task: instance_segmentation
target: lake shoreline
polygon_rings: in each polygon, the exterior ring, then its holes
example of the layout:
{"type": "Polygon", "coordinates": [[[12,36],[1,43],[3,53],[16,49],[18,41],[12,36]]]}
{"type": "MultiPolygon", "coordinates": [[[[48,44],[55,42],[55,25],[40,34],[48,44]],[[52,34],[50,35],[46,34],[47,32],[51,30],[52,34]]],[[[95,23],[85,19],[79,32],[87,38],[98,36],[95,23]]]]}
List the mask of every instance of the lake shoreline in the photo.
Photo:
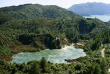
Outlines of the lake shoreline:
{"type": "Polygon", "coordinates": [[[69,58],[73,59],[77,59],[77,58],[86,56],[86,54],[83,49],[77,48],[76,49],[73,42],[70,46],[65,45],[65,47],[64,45],[62,49],[47,50],[46,49],[39,52],[32,53],[28,52],[22,52],[17,54],[13,56],[12,57],[12,63],[15,63],[13,62],[17,61],[17,59],[20,64],[22,62],[20,61],[19,60],[24,60],[25,62],[25,63],[33,60],[42,60],[40,59],[44,56],[47,60],[48,61],[53,62],[51,63],[55,63],[56,61],[56,63],[60,62],[64,63],[65,62],[66,63],[65,59],[71,59],[69,58]],[[80,55],[78,54],[81,53],[80,55]],[[28,59],[26,60],[23,59],[28,59]],[[74,58],[71,58],[72,57],[74,58]]]}
{"type": "MultiPolygon", "coordinates": [[[[20,53],[33,53],[40,52],[46,50],[51,50],[49,49],[43,49],[45,50],[31,52],[30,51],[28,52],[21,52],[17,53],[7,56],[2,56],[0,57],[1,59],[2,60],[8,63],[12,64],[12,57],[15,56],[20,53]],[[8,59],[8,60],[7,61],[7,59],[8,59]]],[[[71,46],[72,47],[77,49],[81,49],[86,53],[83,48],[77,45],[77,43],[73,43],[68,46],[68,45],[61,46],[63,47],[60,49],[64,49],[71,46]]],[[[57,50],[55,49],[54,49],[52,50],[57,50]]],[[[60,50],[59,48],[58,50],[60,50]]]]}

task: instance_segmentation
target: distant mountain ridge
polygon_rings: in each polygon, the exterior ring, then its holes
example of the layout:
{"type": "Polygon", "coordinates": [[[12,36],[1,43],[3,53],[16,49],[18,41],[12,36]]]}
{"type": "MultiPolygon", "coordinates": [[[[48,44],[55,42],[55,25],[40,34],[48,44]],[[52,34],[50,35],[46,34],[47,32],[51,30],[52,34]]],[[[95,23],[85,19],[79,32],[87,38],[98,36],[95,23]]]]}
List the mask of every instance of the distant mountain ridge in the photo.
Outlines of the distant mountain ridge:
{"type": "Polygon", "coordinates": [[[72,6],[69,8],[67,9],[70,10],[78,14],[83,16],[88,15],[99,15],[110,14],[110,4],[100,3],[95,3],[97,2],[89,3],[90,2],[86,3],[78,4],[72,6]]]}
{"type": "Polygon", "coordinates": [[[0,13],[13,17],[15,19],[27,19],[25,20],[29,19],[44,18],[62,18],[74,16],[80,16],[78,15],[77,14],[72,12],[73,11],[67,11],[69,10],[53,5],[48,5],[44,6],[39,4],[25,4],[23,5],[16,6],[6,7],[0,8],[0,13]]]}

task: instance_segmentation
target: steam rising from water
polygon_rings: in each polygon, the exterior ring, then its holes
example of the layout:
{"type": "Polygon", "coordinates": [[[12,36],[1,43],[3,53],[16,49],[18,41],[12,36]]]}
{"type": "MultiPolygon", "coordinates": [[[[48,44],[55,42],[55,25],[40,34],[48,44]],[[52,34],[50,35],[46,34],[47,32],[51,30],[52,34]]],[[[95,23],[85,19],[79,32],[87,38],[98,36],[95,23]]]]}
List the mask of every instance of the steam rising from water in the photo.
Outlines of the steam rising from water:
{"type": "Polygon", "coordinates": [[[60,49],[49,50],[49,49],[38,52],[32,53],[31,52],[23,53],[23,52],[13,56],[12,59],[13,57],[12,62],[13,63],[26,63],[33,60],[41,60],[42,57],[45,57],[46,60],[51,62],[54,63],[68,63],[64,60],[67,59],[75,59],[81,57],[86,56],[85,51],[84,53],[82,49],[77,49],[73,47],[73,45],[70,46],[65,46],[64,48],[60,49]]]}

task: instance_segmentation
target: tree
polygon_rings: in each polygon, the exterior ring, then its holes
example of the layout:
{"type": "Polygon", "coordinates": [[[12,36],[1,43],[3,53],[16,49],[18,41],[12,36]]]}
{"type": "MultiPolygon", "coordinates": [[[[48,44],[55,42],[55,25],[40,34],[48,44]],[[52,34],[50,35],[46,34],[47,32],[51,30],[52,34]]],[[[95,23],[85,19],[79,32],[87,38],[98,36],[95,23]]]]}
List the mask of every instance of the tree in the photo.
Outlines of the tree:
{"type": "Polygon", "coordinates": [[[11,18],[11,17],[7,15],[5,15],[1,13],[0,14],[0,24],[2,24],[12,19],[11,18]]]}
{"type": "Polygon", "coordinates": [[[93,74],[101,74],[101,69],[99,65],[96,65],[94,70],[93,74]]]}
{"type": "Polygon", "coordinates": [[[43,57],[41,60],[41,64],[40,62],[42,70],[43,73],[47,72],[48,68],[48,65],[46,59],[43,57]]]}
{"type": "Polygon", "coordinates": [[[102,59],[101,63],[100,64],[102,72],[102,74],[107,74],[107,63],[105,59],[102,59]]]}
{"type": "Polygon", "coordinates": [[[36,63],[35,62],[30,70],[29,74],[40,74],[40,68],[38,64],[36,63]]]}

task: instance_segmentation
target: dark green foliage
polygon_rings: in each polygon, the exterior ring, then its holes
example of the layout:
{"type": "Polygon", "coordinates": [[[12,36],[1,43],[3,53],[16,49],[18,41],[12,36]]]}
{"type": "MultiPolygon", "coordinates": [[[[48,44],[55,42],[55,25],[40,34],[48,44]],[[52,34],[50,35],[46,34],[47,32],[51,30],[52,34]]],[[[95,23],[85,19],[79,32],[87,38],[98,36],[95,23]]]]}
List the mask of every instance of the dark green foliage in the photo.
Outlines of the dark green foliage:
{"type": "Polygon", "coordinates": [[[104,59],[102,59],[100,65],[102,72],[102,74],[107,74],[107,68],[108,70],[107,61],[104,59]]]}
{"type": "Polygon", "coordinates": [[[15,19],[29,19],[44,18],[61,18],[75,16],[80,17],[80,16],[72,12],[65,9],[61,8],[60,7],[51,5],[52,6],[45,6],[37,4],[25,4],[27,5],[23,5],[8,7],[0,8],[0,12],[4,14],[8,15],[15,19]]]}
{"type": "Polygon", "coordinates": [[[12,19],[10,18],[12,17],[2,14],[1,12],[0,14],[0,24],[2,24],[12,19]]]}
{"type": "Polygon", "coordinates": [[[93,50],[98,50],[102,43],[100,39],[93,39],[94,40],[91,40],[87,43],[86,48],[86,49],[93,50]]]}
{"type": "Polygon", "coordinates": [[[94,29],[96,25],[95,22],[90,23],[89,20],[87,22],[85,19],[81,19],[78,24],[79,24],[79,32],[82,34],[86,34],[92,31],[93,27],[94,29]]]}
{"type": "MultiPolygon", "coordinates": [[[[104,44],[105,50],[105,56],[106,60],[107,61],[103,60],[105,62],[101,65],[104,66],[106,62],[107,63],[109,63],[106,65],[109,65],[105,68],[110,68],[110,44],[104,44]]],[[[104,70],[105,72],[105,69],[104,70]]]]}
{"type": "Polygon", "coordinates": [[[44,73],[46,73],[48,69],[48,64],[45,58],[43,57],[41,60],[40,66],[41,66],[43,74],[44,73]]]}
{"type": "Polygon", "coordinates": [[[26,64],[9,64],[2,61],[0,61],[0,66],[2,69],[2,71],[0,71],[1,74],[3,71],[9,72],[7,73],[10,74],[21,73],[26,74],[24,73],[29,74],[39,74],[44,73],[48,74],[55,73],[55,74],[64,73],[69,74],[67,73],[73,74],[71,73],[80,74],[107,74],[107,71],[106,66],[108,65],[103,65],[108,63],[105,61],[106,62],[100,61],[103,59],[99,58],[101,59],[96,58],[98,59],[92,57],[90,57],[94,55],[90,55],[86,57],[85,57],[78,61],[76,62],[78,63],[64,64],[54,64],[46,62],[45,58],[41,58],[43,59],[39,62],[40,61],[31,61],[26,64]],[[99,62],[96,61],[99,60],[99,62]],[[103,62],[104,64],[102,64],[103,62]]]}
{"type": "Polygon", "coordinates": [[[0,46],[0,56],[6,56],[11,55],[11,51],[9,47],[4,46],[0,46]]]}
{"type": "Polygon", "coordinates": [[[108,29],[102,31],[98,34],[92,39],[87,43],[86,48],[87,49],[95,50],[99,49],[99,48],[101,45],[102,44],[110,43],[110,30],[108,29]]]}
{"type": "Polygon", "coordinates": [[[93,74],[101,74],[101,70],[99,65],[96,65],[94,70],[93,74]]]}
{"type": "Polygon", "coordinates": [[[39,64],[36,63],[35,62],[30,70],[29,74],[40,74],[40,69],[39,64]]]}
{"type": "MultiPolygon", "coordinates": [[[[80,39],[84,39],[85,38],[88,39],[91,37],[95,37],[94,36],[105,28],[106,28],[107,25],[101,21],[97,19],[88,19],[77,17],[73,16],[75,17],[70,18],[54,19],[45,19],[27,20],[12,20],[8,21],[3,24],[0,25],[0,38],[1,36],[0,43],[3,48],[4,46],[8,49],[12,49],[10,50],[9,51],[9,55],[12,52],[17,53],[23,51],[23,52],[28,51],[30,51],[34,48],[33,52],[34,51],[39,51],[47,48],[52,49],[57,49],[61,48],[61,46],[75,42],[75,43],[79,41],[80,39]],[[88,34],[88,38],[84,37],[84,38],[81,38],[83,35],[81,34],[88,34]],[[29,46],[24,46],[24,45],[28,45],[29,46]],[[49,42],[48,40],[49,37],[49,42]],[[23,50],[26,49],[28,50],[23,50]],[[64,36],[61,36],[62,35],[64,36]],[[12,50],[13,49],[15,50],[12,50]]],[[[94,42],[90,42],[93,43],[89,46],[92,46],[88,49],[92,49],[91,48],[94,50],[99,48],[97,47],[100,46],[100,43],[97,42],[98,40],[94,42]]],[[[5,51],[5,49],[2,50],[5,51]]]]}
{"type": "Polygon", "coordinates": [[[4,33],[0,31],[0,56],[4,56],[5,55],[6,56],[11,54],[11,52],[10,48],[9,48],[12,41],[9,40],[9,38],[2,34],[4,33]]]}
{"type": "Polygon", "coordinates": [[[109,44],[105,44],[104,46],[106,50],[105,53],[105,57],[108,58],[110,57],[109,53],[110,55],[110,48],[109,44]]]}
{"type": "MultiPolygon", "coordinates": [[[[21,52],[33,52],[42,50],[47,48],[52,49],[58,49],[62,47],[60,46],[68,45],[73,42],[76,43],[80,40],[83,40],[90,39],[86,45],[85,47],[87,51],[87,55],[86,57],[82,57],[76,60],[75,64],[73,60],[70,64],[53,64],[49,62],[47,62],[45,58],[42,58],[41,61],[31,61],[26,64],[9,64],[2,61],[0,61],[0,73],[13,74],[39,74],[43,73],[52,74],[99,74],[106,74],[106,67],[108,63],[109,60],[101,61],[101,56],[98,50],[102,43],[108,43],[110,42],[109,35],[110,31],[108,30],[103,30],[104,28],[108,29],[109,24],[103,22],[97,19],[89,19],[91,18],[86,19],[79,16],[71,12],[56,6],[44,6],[36,4],[32,5],[33,4],[26,4],[28,5],[23,5],[10,7],[4,8],[0,8],[1,15],[3,20],[0,21],[0,60],[2,56],[6,56],[15,54],[21,52]],[[13,19],[9,20],[9,15],[13,19]],[[95,50],[96,51],[91,51],[91,50],[95,50]],[[101,63],[104,62],[103,64],[101,63]]],[[[109,54],[109,51],[105,52],[109,54]]]]}
{"type": "Polygon", "coordinates": [[[78,32],[76,31],[72,32],[72,31],[67,32],[69,31],[67,31],[66,35],[70,42],[73,43],[74,41],[74,43],[78,42],[79,38],[78,32]]]}
{"type": "Polygon", "coordinates": [[[55,37],[57,38],[53,37],[55,36],[50,35],[48,36],[47,37],[44,41],[45,46],[50,49],[60,49],[61,47],[61,45],[60,40],[61,42],[60,38],[55,37]]]}
{"type": "Polygon", "coordinates": [[[30,35],[20,35],[18,39],[21,43],[22,41],[22,44],[27,45],[32,43],[33,41],[33,37],[30,35]]]}
{"type": "Polygon", "coordinates": [[[96,37],[98,38],[99,37],[103,43],[103,44],[108,43],[110,43],[110,29],[105,29],[107,30],[103,30],[103,32],[99,33],[96,37]]]}

